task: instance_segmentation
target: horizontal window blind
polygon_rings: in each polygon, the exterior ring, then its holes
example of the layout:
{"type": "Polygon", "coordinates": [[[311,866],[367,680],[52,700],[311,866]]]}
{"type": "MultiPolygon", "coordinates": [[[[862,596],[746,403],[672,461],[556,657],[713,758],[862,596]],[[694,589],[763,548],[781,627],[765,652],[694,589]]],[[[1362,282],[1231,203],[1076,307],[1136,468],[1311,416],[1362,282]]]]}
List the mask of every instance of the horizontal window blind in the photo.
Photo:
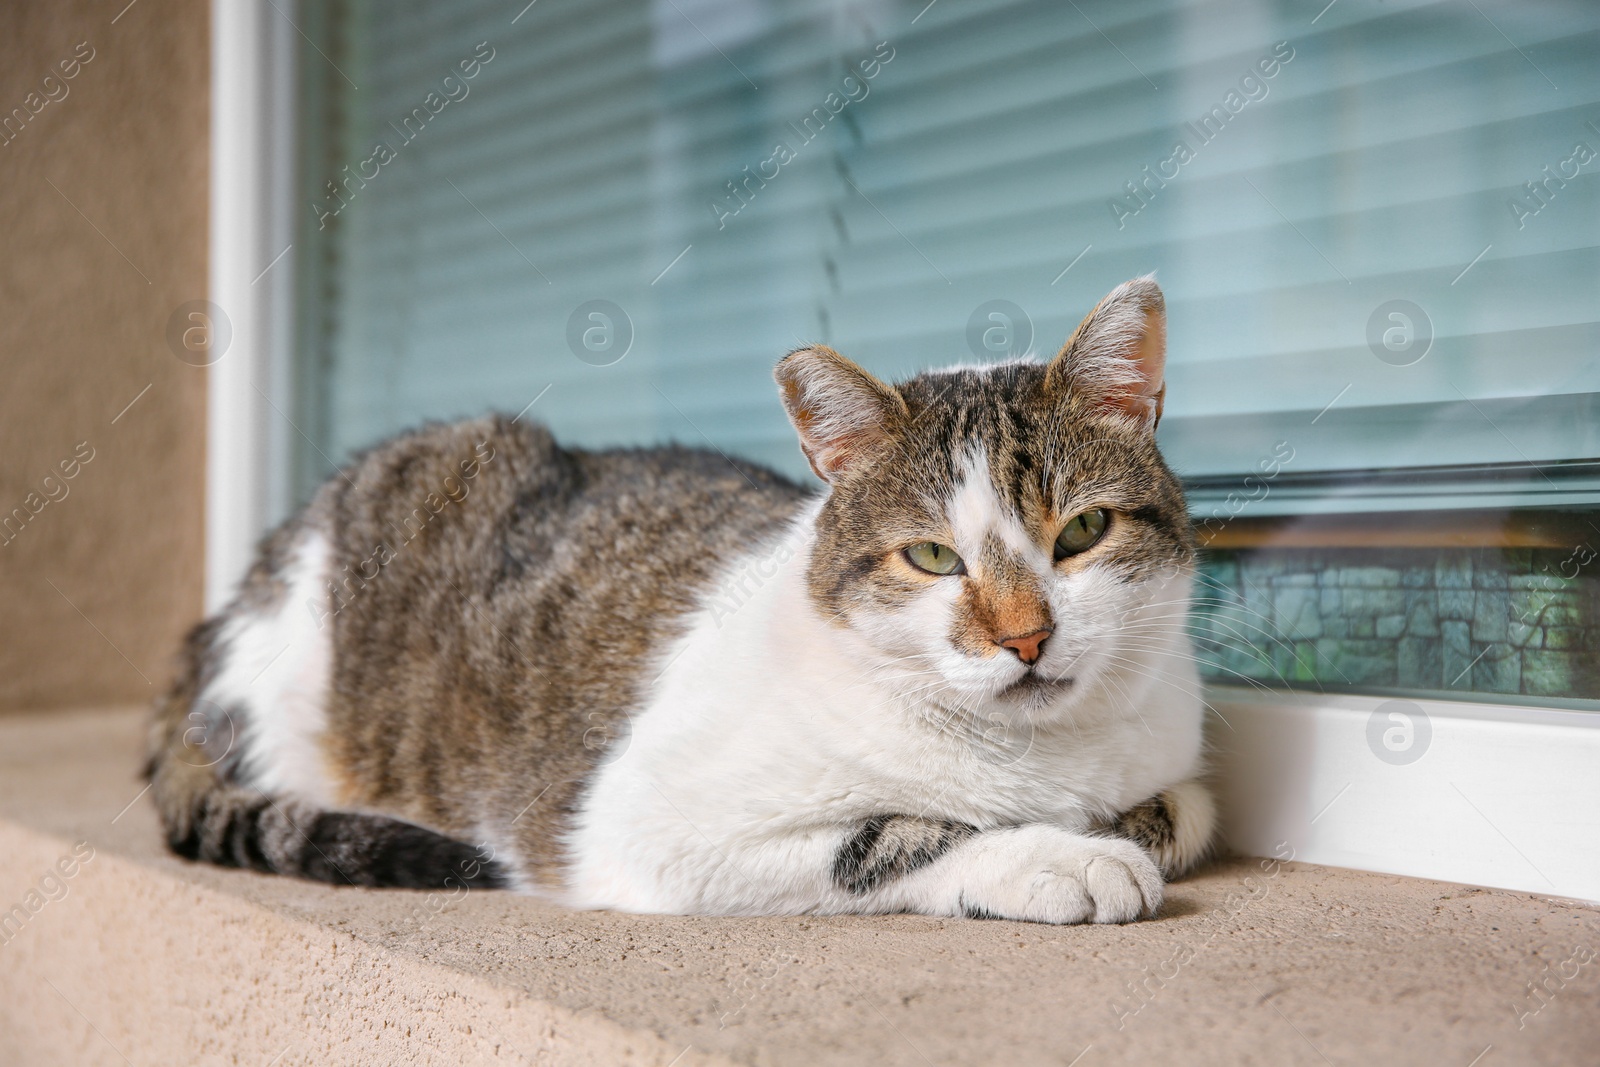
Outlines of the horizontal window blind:
{"type": "Polygon", "coordinates": [[[302,19],[318,49],[304,53],[301,424],[312,441],[300,471],[307,487],[344,454],[421,420],[525,408],[572,444],[704,443],[805,475],[770,379],[771,364],[790,346],[825,341],[885,377],[1027,349],[1046,359],[1097,298],[1123,279],[1155,270],[1169,299],[1169,393],[1161,440],[1201,514],[1247,495],[1252,513],[1589,503],[1600,495],[1600,7],[1563,3],[1299,3],[870,2],[856,5],[748,0],[590,0],[586,3],[348,2],[302,19]]]}

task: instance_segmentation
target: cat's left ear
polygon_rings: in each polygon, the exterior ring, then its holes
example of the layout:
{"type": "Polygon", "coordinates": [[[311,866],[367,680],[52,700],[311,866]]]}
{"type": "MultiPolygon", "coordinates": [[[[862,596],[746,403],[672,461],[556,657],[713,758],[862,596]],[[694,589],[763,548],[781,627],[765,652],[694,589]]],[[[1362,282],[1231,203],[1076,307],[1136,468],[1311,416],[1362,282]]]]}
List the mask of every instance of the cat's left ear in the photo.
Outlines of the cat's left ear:
{"type": "Polygon", "coordinates": [[[849,471],[858,467],[886,448],[908,412],[900,393],[827,346],[814,346],[793,351],[777,364],[774,373],[788,415],[799,437],[801,447],[817,476],[833,484],[849,471]]]}
{"type": "Polygon", "coordinates": [[[1049,366],[1046,377],[1046,389],[1090,397],[1104,410],[1122,415],[1153,431],[1162,413],[1165,389],[1166,324],[1163,293],[1149,274],[1118,286],[1084,319],[1049,366]]]}

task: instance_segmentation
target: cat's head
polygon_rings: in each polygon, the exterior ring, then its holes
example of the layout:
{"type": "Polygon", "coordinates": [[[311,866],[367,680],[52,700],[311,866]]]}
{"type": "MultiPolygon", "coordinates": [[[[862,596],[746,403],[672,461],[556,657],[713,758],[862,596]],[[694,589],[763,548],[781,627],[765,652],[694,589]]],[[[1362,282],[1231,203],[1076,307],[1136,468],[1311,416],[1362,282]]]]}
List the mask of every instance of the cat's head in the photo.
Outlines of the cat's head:
{"type": "Polygon", "coordinates": [[[807,580],[812,602],[823,615],[867,642],[886,676],[946,707],[1009,706],[1025,712],[1061,711],[1110,672],[1137,668],[1165,632],[1182,625],[1195,553],[1181,487],[1158,453],[1154,433],[1164,397],[1165,319],[1161,289],[1148,277],[1119,286],[1092,311],[1049,364],[1024,360],[930,373],[890,386],[825,346],[800,349],[779,362],[775,375],[803,451],[830,490],[818,514],[807,580]]]}

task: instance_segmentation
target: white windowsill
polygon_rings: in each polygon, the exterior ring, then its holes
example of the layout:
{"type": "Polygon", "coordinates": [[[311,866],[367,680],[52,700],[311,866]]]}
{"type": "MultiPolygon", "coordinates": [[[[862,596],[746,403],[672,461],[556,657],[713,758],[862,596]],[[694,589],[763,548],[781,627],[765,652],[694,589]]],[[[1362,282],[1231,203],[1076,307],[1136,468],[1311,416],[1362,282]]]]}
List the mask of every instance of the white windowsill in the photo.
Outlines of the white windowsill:
{"type": "MultiPolygon", "coordinates": [[[[1403,766],[1383,761],[1368,743],[1368,727],[1374,712],[1397,698],[1382,696],[1303,694],[1217,686],[1208,694],[1215,711],[1209,731],[1227,845],[1245,854],[1270,855],[1276,844],[1287,841],[1299,859],[1316,863],[1466,883],[1590,901],[1600,900],[1600,713],[1412,698],[1427,718],[1432,735],[1421,757],[1403,766]]],[[[1383,711],[1380,731],[1396,725],[1383,711]]]]}

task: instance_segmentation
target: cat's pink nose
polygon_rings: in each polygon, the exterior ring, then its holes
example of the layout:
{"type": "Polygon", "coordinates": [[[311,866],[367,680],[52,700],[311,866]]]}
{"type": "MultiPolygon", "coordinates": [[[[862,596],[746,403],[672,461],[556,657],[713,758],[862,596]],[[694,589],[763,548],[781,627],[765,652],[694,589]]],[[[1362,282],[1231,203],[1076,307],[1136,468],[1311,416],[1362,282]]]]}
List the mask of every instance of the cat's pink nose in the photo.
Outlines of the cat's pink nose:
{"type": "Polygon", "coordinates": [[[1042,644],[1052,633],[1052,629],[1041,629],[1030,634],[1001,640],[999,644],[1003,647],[1013,650],[1024,663],[1032,665],[1039,657],[1042,644]]]}

